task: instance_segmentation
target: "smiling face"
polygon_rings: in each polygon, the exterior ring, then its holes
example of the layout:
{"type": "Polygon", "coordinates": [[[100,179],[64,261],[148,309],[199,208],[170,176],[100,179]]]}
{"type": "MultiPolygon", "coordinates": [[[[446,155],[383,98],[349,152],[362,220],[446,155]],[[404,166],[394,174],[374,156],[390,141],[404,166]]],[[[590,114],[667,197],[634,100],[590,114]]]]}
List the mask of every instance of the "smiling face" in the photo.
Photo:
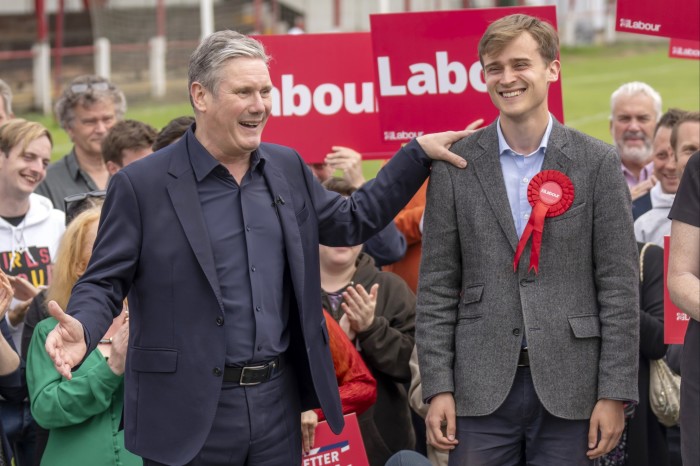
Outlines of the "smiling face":
{"type": "Polygon", "coordinates": [[[678,188],[679,180],[674,153],[670,145],[671,132],[672,128],[661,126],[657,131],[653,141],[653,151],[654,173],[660,184],[662,192],[669,194],[675,193],[678,188]]]}
{"type": "Polygon", "coordinates": [[[677,128],[677,137],[675,151],[677,159],[677,167],[678,175],[682,176],[688,161],[691,156],[700,149],[700,122],[696,121],[686,121],[680,123],[677,128]]]}
{"type": "Polygon", "coordinates": [[[8,155],[0,151],[0,188],[4,196],[11,196],[16,199],[27,199],[46,176],[46,169],[50,161],[52,145],[48,137],[42,136],[29,143],[23,152],[21,144],[14,145],[10,150],[8,155]]]}
{"type": "Polygon", "coordinates": [[[486,85],[492,101],[499,110],[502,118],[518,121],[526,120],[532,117],[548,117],[548,112],[547,96],[550,83],[557,81],[559,73],[560,65],[558,60],[547,63],[539,52],[538,44],[529,33],[523,32],[513,40],[498,54],[494,56],[486,54],[482,56],[486,85]]]}
{"type": "Polygon", "coordinates": [[[613,106],[610,127],[613,141],[624,164],[631,163],[637,165],[642,165],[648,162],[652,152],[652,135],[658,118],[654,109],[654,100],[643,92],[630,95],[620,95],[615,101],[613,106]]]}
{"type": "Polygon", "coordinates": [[[197,82],[192,83],[191,94],[196,114],[196,136],[212,155],[220,161],[248,157],[260,144],[263,129],[271,112],[271,95],[272,85],[267,67],[263,60],[255,58],[231,58],[219,71],[219,84],[214,93],[197,82]]]}

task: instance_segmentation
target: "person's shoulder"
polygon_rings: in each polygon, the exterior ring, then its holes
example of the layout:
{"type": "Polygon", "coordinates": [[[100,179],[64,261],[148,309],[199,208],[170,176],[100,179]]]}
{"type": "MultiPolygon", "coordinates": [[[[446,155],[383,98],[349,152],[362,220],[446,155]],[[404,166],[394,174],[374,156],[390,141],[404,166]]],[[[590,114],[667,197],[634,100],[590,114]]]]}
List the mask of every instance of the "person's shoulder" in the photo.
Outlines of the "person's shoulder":
{"type": "Polygon", "coordinates": [[[70,175],[68,167],[67,158],[73,156],[71,152],[58,159],[50,163],[46,169],[46,176],[44,182],[57,179],[58,178],[66,177],[70,175]]]}
{"type": "Polygon", "coordinates": [[[615,147],[608,143],[568,126],[562,125],[558,125],[553,128],[553,132],[550,141],[554,136],[555,142],[566,143],[572,150],[580,152],[585,152],[587,156],[607,156],[611,153],[615,153],[615,147]],[[558,128],[561,134],[557,134],[556,128],[558,128]]]}
{"type": "Polygon", "coordinates": [[[279,144],[264,142],[260,144],[260,145],[258,150],[263,154],[276,156],[279,155],[287,157],[299,158],[299,155],[296,150],[290,147],[279,144]]]}
{"type": "Polygon", "coordinates": [[[459,140],[453,144],[450,150],[462,156],[467,160],[475,154],[475,148],[482,148],[498,144],[498,135],[496,127],[498,120],[494,120],[492,123],[475,131],[467,136],[459,140]]]}
{"type": "Polygon", "coordinates": [[[270,143],[261,143],[258,149],[260,156],[265,158],[266,162],[278,167],[286,173],[289,174],[293,167],[301,167],[305,162],[299,153],[294,149],[290,147],[278,144],[270,143]]]}

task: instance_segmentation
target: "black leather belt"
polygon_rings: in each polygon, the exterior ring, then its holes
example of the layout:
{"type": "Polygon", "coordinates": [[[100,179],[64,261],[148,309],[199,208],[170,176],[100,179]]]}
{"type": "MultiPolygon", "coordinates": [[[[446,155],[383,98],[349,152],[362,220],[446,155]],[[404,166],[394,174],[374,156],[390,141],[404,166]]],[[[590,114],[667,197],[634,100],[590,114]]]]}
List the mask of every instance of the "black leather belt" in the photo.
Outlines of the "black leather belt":
{"type": "Polygon", "coordinates": [[[241,367],[225,366],[223,377],[224,382],[237,383],[242,386],[255,385],[266,382],[275,374],[281,370],[284,364],[284,357],[277,357],[270,361],[259,363],[241,367]]]}
{"type": "Polygon", "coordinates": [[[522,348],[519,354],[518,364],[518,367],[529,367],[530,365],[529,358],[529,354],[527,348],[522,348]]]}

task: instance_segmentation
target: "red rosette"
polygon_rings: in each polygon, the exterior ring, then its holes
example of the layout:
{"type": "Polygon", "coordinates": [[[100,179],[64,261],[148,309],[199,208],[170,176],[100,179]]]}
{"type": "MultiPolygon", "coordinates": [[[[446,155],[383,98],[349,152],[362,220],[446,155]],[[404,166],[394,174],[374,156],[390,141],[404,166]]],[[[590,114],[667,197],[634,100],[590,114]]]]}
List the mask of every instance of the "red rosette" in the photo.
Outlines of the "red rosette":
{"type": "Polygon", "coordinates": [[[556,170],[546,170],[538,173],[530,182],[528,186],[528,201],[533,207],[531,215],[517,247],[513,265],[515,273],[521,255],[530,237],[533,239],[531,249],[530,266],[528,271],[534,269],[538,273],[540,251],[545,217],[552,217],[560,215],[567,211],[573,203],[574,197],[574,186],[570,179],[564,174],[556,170]]]}

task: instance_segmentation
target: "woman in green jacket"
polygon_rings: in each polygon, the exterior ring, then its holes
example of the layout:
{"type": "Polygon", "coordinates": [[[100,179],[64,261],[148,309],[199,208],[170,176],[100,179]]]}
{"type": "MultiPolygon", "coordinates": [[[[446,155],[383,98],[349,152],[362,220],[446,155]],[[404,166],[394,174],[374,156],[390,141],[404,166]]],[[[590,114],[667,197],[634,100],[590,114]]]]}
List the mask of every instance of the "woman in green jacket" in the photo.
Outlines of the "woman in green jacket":
{"type": "MultiPolygon", "coordinates": [[[[133,466],[142,465],[142,460],[125,449],[123,428],[120,428],[124,397],[123,377],[128,340],[128,312],[124,311],[114,322],[98,346],[85,360],[69,381],[59,375],[44,347],[46,337],[58,322],[52,317],[40,322],[35,328],[28,351],[26,375],[30,398],[32,415],[38,424],[49,431],[48,441],[41,460],[41,466],[73,466],[77,464],[133,466]]],[[[84,212],[74,219],[67,229],[61,242],[53,273],[52,285],[48,292],[47,300],[56,300],[63,308],[67,303],[72,286],[87,266],[95,238],[100,209],[94,208],[84,212]]]]}

